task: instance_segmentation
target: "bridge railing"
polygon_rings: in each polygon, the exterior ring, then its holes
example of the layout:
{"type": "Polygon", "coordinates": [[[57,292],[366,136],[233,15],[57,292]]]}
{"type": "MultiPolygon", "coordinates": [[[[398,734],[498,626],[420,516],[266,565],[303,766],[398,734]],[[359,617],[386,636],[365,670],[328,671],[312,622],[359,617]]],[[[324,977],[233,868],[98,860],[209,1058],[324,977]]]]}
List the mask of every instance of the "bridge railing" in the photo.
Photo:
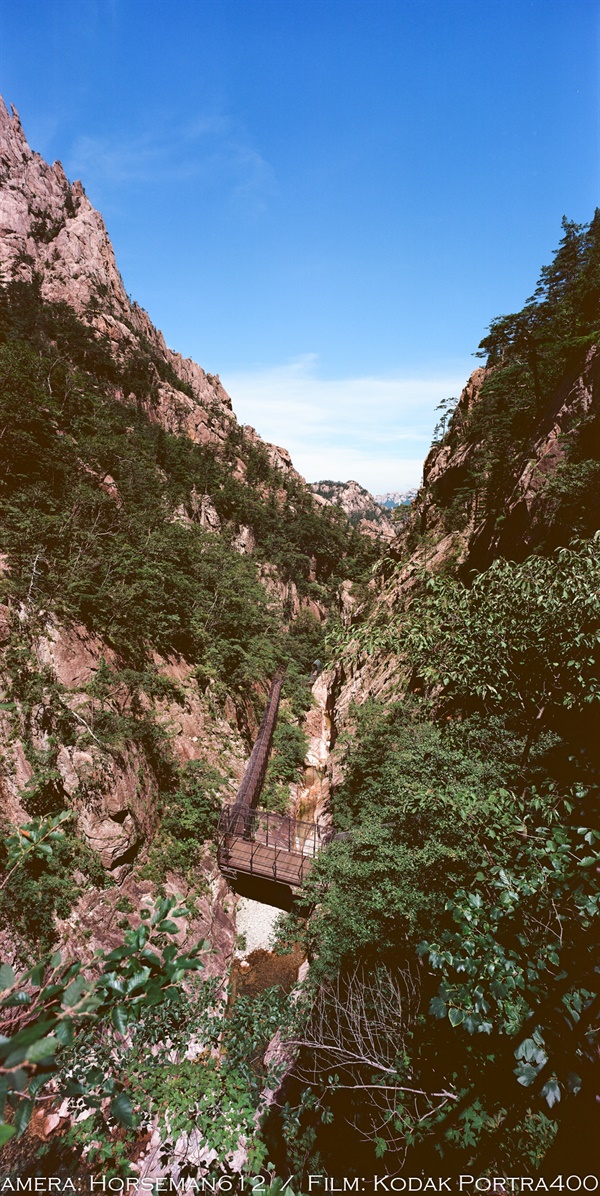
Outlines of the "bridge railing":
{"type": "Polygon", "coordinates": [[[291,816],[271,811],[251,810],[242,810],[233,805],[225,805],[222,810],[219,821],[217,835],[217,844],[219,857],[227,851],[235,840],[242,840],[292,855],[315,858],[319,851],[336,834],[332,827],[298,819],[291,816]]]}
{"type": "Polygon", "coordinates": [[[268,700],[254,746],[235,799],[235,806],[249,810],[256,806],[263,786],[274,731],[276,726],[282,687],[284,680],[284,670],[280,668],[275,674],[272,681],[268,700]]]}

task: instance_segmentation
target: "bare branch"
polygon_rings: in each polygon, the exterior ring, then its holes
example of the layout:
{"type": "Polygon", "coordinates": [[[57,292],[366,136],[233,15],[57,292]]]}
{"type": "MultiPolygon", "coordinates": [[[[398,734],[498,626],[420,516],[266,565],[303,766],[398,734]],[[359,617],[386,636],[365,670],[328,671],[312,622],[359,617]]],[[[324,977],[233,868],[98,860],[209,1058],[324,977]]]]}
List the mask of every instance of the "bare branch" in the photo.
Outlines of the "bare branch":
{"type": "Polygon", "coordinates": [[[405,1050],[419,1011],[421,998],[419,966],[408,964],[395,970],[381,966],[370,972],[361,964],[305,995],[298,1003],[299,1021],[284,1043],[296,1057],[292,1073],[299,1079],[333,1095],[338,1091],[353,1091],[364,1096],[360,1103],[360,1114],[354,1122],[350,1112],[347,1119],[355,1131],[368,1140],[381,1138],[400,1155],[404,1153],[407,1134],[459,1096],[447,1088],[432,1090],[420,1086],[408,1063],[405,1050]]]}

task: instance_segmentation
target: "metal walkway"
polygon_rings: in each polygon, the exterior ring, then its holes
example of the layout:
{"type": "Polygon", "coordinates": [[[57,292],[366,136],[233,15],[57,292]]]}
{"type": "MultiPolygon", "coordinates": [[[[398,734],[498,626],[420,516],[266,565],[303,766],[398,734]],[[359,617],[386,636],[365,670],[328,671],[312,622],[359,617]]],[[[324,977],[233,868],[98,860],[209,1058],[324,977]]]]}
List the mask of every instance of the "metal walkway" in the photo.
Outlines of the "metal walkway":
{"type": "Polygon", "coordinates": [[[268,701],[251,755],[235,799],[232,809],[237,812],[242,820],[247,811],[256,807],[264,782],[278,711],[284,677],[284,669],[279,669],[273,678],[268,701]]]}
{"type": "Polygon", "coordinates": [[[217,836],[217,858],[221,872],[234,879],[240,873],[272,880],[295,887],[301,886],[307,875],[318,852],[335,834],[334,828],[272,812],[249,810],[243,814],[233,805],[223,807],[219,821],[217,836]]]}
{"type": "Polygon", "coordinates": [[[290,816],[256,809],[264,783],[270,749],[275,728],[284,676],[284,670],[278,670],[273,679],[268,701],[254,746],[234,803],[223,807],[217,829],[217,859],[221,871],[231,879],[235,879],[239,873],[271,880],[294,887],[301,886],[321,846],[333,836],[333,829],[313,822],[303,822],[290,816]]]}

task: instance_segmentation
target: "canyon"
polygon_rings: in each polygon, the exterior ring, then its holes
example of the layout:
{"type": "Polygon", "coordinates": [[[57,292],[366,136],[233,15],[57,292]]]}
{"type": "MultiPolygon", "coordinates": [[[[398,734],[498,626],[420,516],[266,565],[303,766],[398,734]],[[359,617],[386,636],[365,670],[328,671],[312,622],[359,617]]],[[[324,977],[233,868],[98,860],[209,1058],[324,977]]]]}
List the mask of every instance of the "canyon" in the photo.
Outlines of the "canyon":
{"type": "MultiPolygon", "coordinates": [[[[594,532],[598,522],[600,374],[596,329],[578,327],[560,356],[553,347],[541,386],[539,360],[547,346],[532,352],[531,311],[498,321],[484,343],[486,364],[474,371],[433,442],[419,491],[372,496],[355,481],[304,483],[285,448],[264,442],[254,428],[239,423],[220,379],[168,348],[149,316],[127,295],[103,219],[57,161],[50,166],[28,144],[17,114],[0,103],[0,249],[4,482],[0,604],[1,744],[0,812],[4,835],[60,812],[69,831],[65,858],[45,880],[41,866],[3,894],[0,954],[16,971],[57,945],[89,966],[98,951],[112,952],[155,900],[182,897],[191,914],[178,920],[173,935],[181,952],[208,943],[203,975],[230,995],[226,1013],[277,985],[287,993],[306,975],[309,939],[298,937],[288,955],[272,950],[278,906],[232,889],[217,867],[213,838],[220,803],[233,801],[250,755],[274,673],[287,668],[279,720],[262,800],[268,810],[329,824],[359,735],[375,706],[384,722],[402,701],[408,711],[425,689],[428,712],[458,723],[472,713],[444,706],[446,681],[424,682],[401,639],[430,580],[465,582],[465,593],[493,562],[523,562],[534,552],[541,559],[594,532]],[[393,649],[384,643],[387,625],[396,628],[393,649]]],[[[208,1168],[218,1153],[186,1137],[175,1164],[161,1157],[161,1133],[155,1120],[135,1160],[140,1178],[180,1177],[185,1163],[208,1168]]],[[[73,1110],[68,1101],[33,1122],[39,1142],[76,1128],[73,1110]]],[[[222,1164],[237,1174],[249,1163],[248,1130],[222,1164]]],[[[269,1018],[268,1056],[291,1068],[291,1057],[269,1018]]],[[[260,1097],[262,1113],[276,1101],[271,1089],[260,1097]]]]}
{"type": "MultiPolygon", "coordinates": [[[[44,767],[51,766],[53,799],[69,813],[74,841],[86,865],[75,867],[43,933],[74,958],[91,961],[95,953],[117,948],[127,924],[139,925],[139,913],[150,900],[177,895],[191,907],[191,916],[177,924],[176,946],[184,952],[204,941],[209,947],[203,977],[224,978],[235,961],[236,987],[287,972],[269,954],[277,910],[235,894],[220,874],[210,841],[198,844],[194,867],[184,875],[168,862],[158,873],[151,857],[165,804],[159,764],[139,736],[123,733],[111,744],[99,729],[99,710],[109,704],[112,718],[125,717],[132,729],[144,722],[162,741],[172,775],[195,777],[194,767],[209,773],[223,800],[231,800],[243,775],[269,685],[268,670],[257,676],[249,692],[227,692],[227,678],[218,687],[211,677],[200,679],[191,655],[174,651],[145,650],[152,688],[133,690],[123,673],[124,656],[98,627],[64,614],[35,594],[41,551],[31,563],[31,585],[22,603],[7,594],[1,607],[4,695],[1,801],[3,832],[29,824],[32,811],[55,808],[30,802],[32,792],[38,792],[44,767]],[[35,700],[13,699],[25,675],[35,679],[35,700]],[[92,696],[103,672],[112,678],[101,699],[92,696]],[[60,731],[56,717],[58,707],[69,734],[60,731]]],[[[231,477],[260,510],[268,504],[294,519],[299,495],[312,520],[321,519],[319,507],[284,448],[263,442],[253,428],[239,425],[221,381],[169,349],[146,313],[127,296],[102,217],[91,205],[80,182],[69,183],[59,162],[49,166],[27,143],[17,113],[0,104],[0,277],[12,295],[25,296],[25,303],[83,330],[83,365],[99,343],[111,403],[135,406],[143,425],[155,425],[220,462],[222,478],[231,477]],[[258,464],[263,480],[252,480],[258,464]]],[[[262,553],[255,526],[219,514],[214,495],[191,486],[180,503],[167,499],[164,518],[184,535],[226,540],[222,552],[247,559],[265,596],[267,616],[284,630],[303,618],[320,627],[334,594],[319,593],[319,559],[307,558],[307,585],[262,553]]],[[[290,809],[305,818],[326,817],[328,788],[327,765],[331,733],[327,674],[309,675],[302,681],[304,714],[290,714],[305,747],[287,789],[290,809]]],[[[5,963],[18,969],[31,957],[31,934],[15,916],[9,891],[0,932],[0,952],[5,963]]],[[[91,459],[77,458],[76,470],[120,519],[127,507],[122,481],[91,459]]],[[[65,1105],[35,1123],[41,1140],[71,1124],[65,1105]]],[[[161,1176],[164,1169],[151,1150],[141,1175],[161,1176]]],[[[8,591],[12,577],[10,552],[1,559],[8,591]]],[[[63,420],[55,435],[72,440],[72,428],[63,420]]],[[[53,398],[56,390],[48,376],[45,389],[53,398]]],[[[53,342],[59,355],[65,351],[59,337],[53,342]]],[[[345,516],[333,516],[336,528],[342,527],[345,516]]],[[[169,485],[161,468],[158,487],[169,485]]],[[[294,959],[292,981],[302,959],[294,959]]]]}

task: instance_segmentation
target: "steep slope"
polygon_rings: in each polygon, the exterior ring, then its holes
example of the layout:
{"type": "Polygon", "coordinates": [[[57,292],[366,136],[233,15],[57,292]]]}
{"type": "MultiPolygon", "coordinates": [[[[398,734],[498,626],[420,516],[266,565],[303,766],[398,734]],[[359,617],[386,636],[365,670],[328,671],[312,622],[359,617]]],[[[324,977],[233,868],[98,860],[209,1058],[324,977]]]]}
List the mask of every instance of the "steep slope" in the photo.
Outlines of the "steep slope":
{"type": "MultiPolygon", "coordinates": [[[[87,324],[109,342],[112,353],[120,360],[136,358],[149,375],[156,374],[158,400],[155,415],[169,431],[184,431],[193,441],[218,447],[237,423],[231,409],[231,401],[217,377],[206,374],[196,363],[167,348],[162,333],[155,328],[146,312],[127,296],[102,216],[93,208],[80,182],[69,183],[60,161],[51,165],[30,149],[15,108],[10,115],[0,97],[0,277],[6,282],[39,280],[42,299],[52,303],[66,303],[87,324]]],[[[279,469],[294,473],[287,450],[268,445],[270,459],[279,469]]],[[[262,443],[253,429],[245,428],[245,437],[251,443],[262,443]]],[[[243,475],[244,465],[240,459],[237,470],[243,475]]]]}
{"type": "Polygon", "coordinates": [[[378,550],[351,527],[341,511],[319,505],[292,465],[286,450],[264,444],[252,429],[239,426],[220,381],[168,349],[147,316],[126,294],[104,224],[77,183],[70,185],[59,163],[50,166],[28,146],[17,116],[0,104],[0,260],[4,282],[0,289],[1,531],[2,820],[4,829],[69,812],[66,842],[50,862],[34,859],[3,890],[3,955],[17,963],[63,935],[86,957],[96,945],[114,946],[124,908],[137,908],[142,893],[185,889],[196,911],[189,932],[192,943],[207,935],[215,950],[210,967],[222,971],[234,940],[232,905],[208,849],[220,801],[234,793],[258,726],[271,675],[280,664],[287,667],[279,749],[278,780],[290,800],[289,782],[297,783],[301,797],[318,790],[323,761],[309,754],[309,783],[303,785],[302,752],[285,753],[286,740],[302,744],[305,718],[310,742],[321,739],[321,715],[312,707],[311,682],[322,639],[322,625],[347,579],[364,576],[378,550]]]}
{"type": "Polygon", "coordinates": [[[395,535],[393,525],[383,509],[368,491],[353,479],[344,483],[325,480],[310,484],[310,489],[323,500],[342,509],[352,524],[365,534],[390,539],[395,535]]]}
{"type": "Polygon", "coordinates": [[[424,467],[424,481],[402,533],[399,551],[413,550],[422,537],[440,558],[449,551],[459,559],[465,571],[484,568],[499,555],[521,560],[532,551],[548,551],[578,535],[590,535],[600,523],[600,382],[598,344],[600,333],[600,213],[586,226],[563,220],[563,238],[551,265],[543,269],[536,292],[520,312],[495,319],[480,346],[479,355],[486,358],[486,366],[473,372],[453,411],[447,411],[424,467]]]}
{"type": "MultiPolygon", "coordinates": [[[[323,625],[354,581],[365,582],[379,551],[335,506],[319,503],[292,466],[289,454],[238,423],[219,380],[168,349],[147,316],[125,293],[104,224],[78,185],[29,149],[16,114],[0,106],[0,703],[0,950],[4,979],[57,947],[87,968],[97,950],[123,950],[124,936],[142,937],[153,902],[183,894],[189,915],[159,925],[155,933],[177,939],[167,950],[203,948],[203,988],[194,992],[214,1020],[214,1050],[197,1065],[198,1041],[206,1042],[194,1002],[164,1009],[124,1039],[120,1017],[96,1037],[94,1050],[109,1052],[97,1076],[132,1091],[132,1052],[138,1056],[142,1129],[101,1100],[91,1121],[77,1127],[72,1103],[40,1104],[26,1138],[12,1141],[1,1175],[39,1173],[39,1140],[53,1152],[52,1171],[81,1179],[91,1173],[98,1132],[106,1166],[127,1167],[133,1157],[144,1176],[178,1175],[188,1150],[195,1164],[241,1169],[252,1141],[263,1079],[255,1064],[277,1026],[259,994],[267,983],[294,984],[302,954],[274,963],[264,950],[242,949],[259,963],[238,965],[234,976],[259,987],[258,1010],[230,1023],[238,1065],[221,1049],[225,984],[238,938],[236,897],[217,870],[213,843],[220,805],[234,796],[252,746],[273,673],[284,666],[285,686],[264,801],[279,810],[300,808],[308,818],[327,799],[328,692],[314,665],[323,654],[323,625]],[[187,1093],[198,1122],[198,1082],[209,1082],[209,1133],[218,1145],[198,1152],[199,1130],[170,1131],[158,1118],[171,1116],[169,1088],[148,1084],[159,1053],[161,1074],[187,1093]],[[173,1062],[173,1040],[184,1044],[173,1062]]],[[[157,963],[151,952],[133,981],[136,985],[157,963]]],[[[15,1021],[3,1011],[2,1029],[11,1034],[15,1021]]],[[[2,1124],[1,1141],[14,1129],[2,1124]]]]}
{"type": "Polygon", "coordinates": [[[600,479],[598,444],[600,361],[597,348],[591,345],[582,364],[569,372],[534,415],[525,442],[515,442],[506,458],[507,476],[502,490],[490,504],[485,479],[473,482],[486,448],[486,441],[475,438],[470,429],[483,423],[493,375],[493,369],[478,369],[472,374],[457,403],[448,431],[440,442],[432,447],[424,466],[424,481],[404,531],[405,543],[412,544],[416,537],[427,536],[436,543],[437,554],[458,549],[465,570],[484,568],[499,555],[522,560],[531,550],[547,549],[569,541],[575,533],[590,534],[600,513],[600,500],[595,501],[600,479]]]}

